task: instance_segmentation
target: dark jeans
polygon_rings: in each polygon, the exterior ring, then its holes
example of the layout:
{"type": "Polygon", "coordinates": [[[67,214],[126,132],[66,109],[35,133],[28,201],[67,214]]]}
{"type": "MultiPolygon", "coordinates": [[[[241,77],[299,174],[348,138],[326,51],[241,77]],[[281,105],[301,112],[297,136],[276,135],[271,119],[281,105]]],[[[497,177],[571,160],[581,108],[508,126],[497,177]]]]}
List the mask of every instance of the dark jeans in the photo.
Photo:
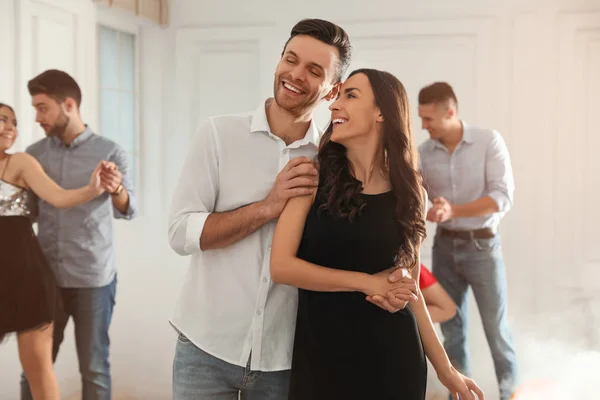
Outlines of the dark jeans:
{"type": "MultiPolygon", "coordinates": [[[[67,288],[60,289],[63,305],[55,321],[54,329],[53,360],[56,360],[59,349],[64,337],[64,331],[70,317],[73,317],[75,332],[75,338],[82,382],[82,400],[111,400],[111,383],[109,357],[109,329],[115,304],[116,288],[116,276],[111,283],[104,287],[79,289],[67,288]]],[[[33,400],[26,377],[22,373],[21,380],[21,400],[33,400]]]]}

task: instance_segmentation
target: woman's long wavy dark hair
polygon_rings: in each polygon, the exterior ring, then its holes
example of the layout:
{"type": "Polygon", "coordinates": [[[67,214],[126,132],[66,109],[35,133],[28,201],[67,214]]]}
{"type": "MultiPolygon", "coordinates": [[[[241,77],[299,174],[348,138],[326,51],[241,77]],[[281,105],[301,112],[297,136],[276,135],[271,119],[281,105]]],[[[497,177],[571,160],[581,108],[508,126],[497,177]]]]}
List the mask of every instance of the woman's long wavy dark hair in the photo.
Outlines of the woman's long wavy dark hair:
{"type": "Polygon", "coordinates": [[[6,108],[10,110],[14,115],[15,113],[14,109],[10,106],[4,103],[1,103],[0,101],[0,108],[6,108]]]}
{"type": "MultiPolygon", "coordinates": [[[[398,266],[410,268],[417,266],[419,258],[417,249],[426,236],[424,217],[424,206],[425,198],[421,175],[418,169],[418,155],[411,127],[409,104],[405,88],[397,78],[388,72],[371,69],[360,69],[352,72],[349,77],[361,73],[367,76],[373,91],[376,105],[380,110],[384,120],[383,124],[384,170],[389,171],[389,177],[396,200],[396,217],[401,227],[402,243],[396,262],[398,266]]],[[[319,207],[320,212],[327,211],[335,218],[352,220],[361,213],[366,204],[360,196],[362,189],[362,183],[354,177],[343,145],[330,141],[334,126],[330,124],[321,139],[318,158],[321,178],[320,199],[322,203],[319,207]]]]}

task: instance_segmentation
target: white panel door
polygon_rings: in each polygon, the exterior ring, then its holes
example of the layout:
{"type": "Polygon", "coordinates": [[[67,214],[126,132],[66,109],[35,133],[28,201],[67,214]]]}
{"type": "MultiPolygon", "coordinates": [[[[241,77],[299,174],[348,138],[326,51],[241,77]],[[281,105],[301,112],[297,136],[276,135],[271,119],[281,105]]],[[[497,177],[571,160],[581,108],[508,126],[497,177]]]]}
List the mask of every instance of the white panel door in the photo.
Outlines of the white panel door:
{"type": "Polygon", "coordinates": [[[27,81],[46,69],[58,69],[63,70],[73,76],[80,86],[83,94],[81,111],[84,121],[95,128],[97,119],[96,58],[96,38],[95,9],[93,3],[89,1],[65,0],[22,0],[17,3],[17,15],[21,15],[18,34],[19,65],[17,81],[18,114],[20,118],[20,136],[16,146],[16,150],[22,150],[29,144],[43,137],[45,132],[35,123],[35,117],[27,87],[27,81]]]}
{"type": "Polygon", "coordinates": [[[234,28],[224,27],[189,29],[178,29],[176,41],[176,65],[175,104],[169,104],[168,125],[172,128],[165,142],[168,169],[166,179],[167,192],[170,194],[180,172],[180,167],[186,154],[187,146],[200,121],[214,115],[253,111],[257,108],[262,100],[263,88],[272,85],[272,76],[264,71],[274,71],[275,65],[267,65],[266,60],[272,59],[270,43],[272,27],[262,27],[234,28]]]}
{"type": "Polygon", "coordinates": [[[600,342],[600,333],[597,328],[600,304],[600,233],[598,229],[600,211],[596,205],[596,199],[600,198],[600,158],[598,154],[600,139],[597,117],[600,104],[600,13],[562,14],[558,20],[558,104],[555,158],[556,166],[555,187],[560,189],[555,192],[555,233],[553,249],[555,262],[551,271],[554,284],[552,288],[555,293],[568,293],[568,305],[584,313],[585,320],[579,320],[581,332],[586,332],[585,339],[588,345],[596,347],[600,342]]]}
{"type": "Polygon", "coordinates": [[[15,51],[14,47],[15,28],[16,30],[15,21],[14,0],[0,0],[0,47],[2,54],[0,58],[0,71],[1,75],[0,84],[0,102],[15,106],[14,92],[15,84],[15,69],[16,65],[14,57],[15,51]]]}

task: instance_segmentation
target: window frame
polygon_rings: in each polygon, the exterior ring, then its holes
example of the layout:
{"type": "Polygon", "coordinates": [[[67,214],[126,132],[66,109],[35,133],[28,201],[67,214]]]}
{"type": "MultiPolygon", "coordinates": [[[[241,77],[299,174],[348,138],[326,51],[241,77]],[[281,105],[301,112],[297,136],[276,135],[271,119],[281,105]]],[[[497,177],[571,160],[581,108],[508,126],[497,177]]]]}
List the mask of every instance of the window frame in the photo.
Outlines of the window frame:
{"type": "MultiPolygon", "coordinates": [[[[134,88],[135,94],[134,98],[135,112],[134,120],[135,122],[134,142],[135,152],[134,164],[135,176],[133,177],[134,183],[134,188],[137,198],[142,198],[144,183],[141,168],[143,164],[142,159],[143,156],[141,150],[143,144],[141,134],[142,130],[141,107],[141,81],[140,77],[141,73],[140,58],[140,25],[144,25],[137,17],[128,15],[120,10],[115,10],[102,7],[97,7],[96,32],[96,39],[97,43],[96,48],[98,75],[97,105],[98,115],[98,122],[101,126],[102,106],[102,88],[100,84],[100,28],[104,27],[116,30],[125,33],[133,35],[134,39],[134,88]]],[[[98,132],[102,135],[102,125],[98,132]]]]}

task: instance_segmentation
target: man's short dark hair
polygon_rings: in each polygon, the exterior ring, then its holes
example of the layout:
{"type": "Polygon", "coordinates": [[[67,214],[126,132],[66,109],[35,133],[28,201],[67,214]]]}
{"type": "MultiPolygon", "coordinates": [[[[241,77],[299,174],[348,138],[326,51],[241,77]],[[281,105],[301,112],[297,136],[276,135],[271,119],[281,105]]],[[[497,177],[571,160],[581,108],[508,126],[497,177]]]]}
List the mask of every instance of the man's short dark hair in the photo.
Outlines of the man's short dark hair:
{"type": "Polygon", "coordinates": [[[28,84],[28,89],[31,96],[39,94],[45,94],[62,104],[67,98],[72,98],[76,103],[78,108],[80,107],[82,99],[81,89],[75,80],[70,75],[63,71],[52,69],[43,72],[29,81],[28,84]]]}
{"type": "Polygon", "coordinates": [[[306,35],[314,38],[326,44],[333,46],[338,50],[339,56],[338,70],[335,78],[336,83],[341,81],[350,63],[351,55],[351,46],[349,38],[347,34],[340,26],[328,21],[320,19],[303,19],[296,24],[292,29],[289,38],[284,47],[284,52],[288,44],[295,36],[302,35],[306,35]]]}
{"type": "Polygon", "coordinates": [[[457,98],[452,87],[448,83],[444,82],[436,82],[423,88],[422,88],[419,94],[418,101],[420,105],[433,104],[440,104],[449,105],[452,101],[457,108],[458,104],[457,98]]]}

